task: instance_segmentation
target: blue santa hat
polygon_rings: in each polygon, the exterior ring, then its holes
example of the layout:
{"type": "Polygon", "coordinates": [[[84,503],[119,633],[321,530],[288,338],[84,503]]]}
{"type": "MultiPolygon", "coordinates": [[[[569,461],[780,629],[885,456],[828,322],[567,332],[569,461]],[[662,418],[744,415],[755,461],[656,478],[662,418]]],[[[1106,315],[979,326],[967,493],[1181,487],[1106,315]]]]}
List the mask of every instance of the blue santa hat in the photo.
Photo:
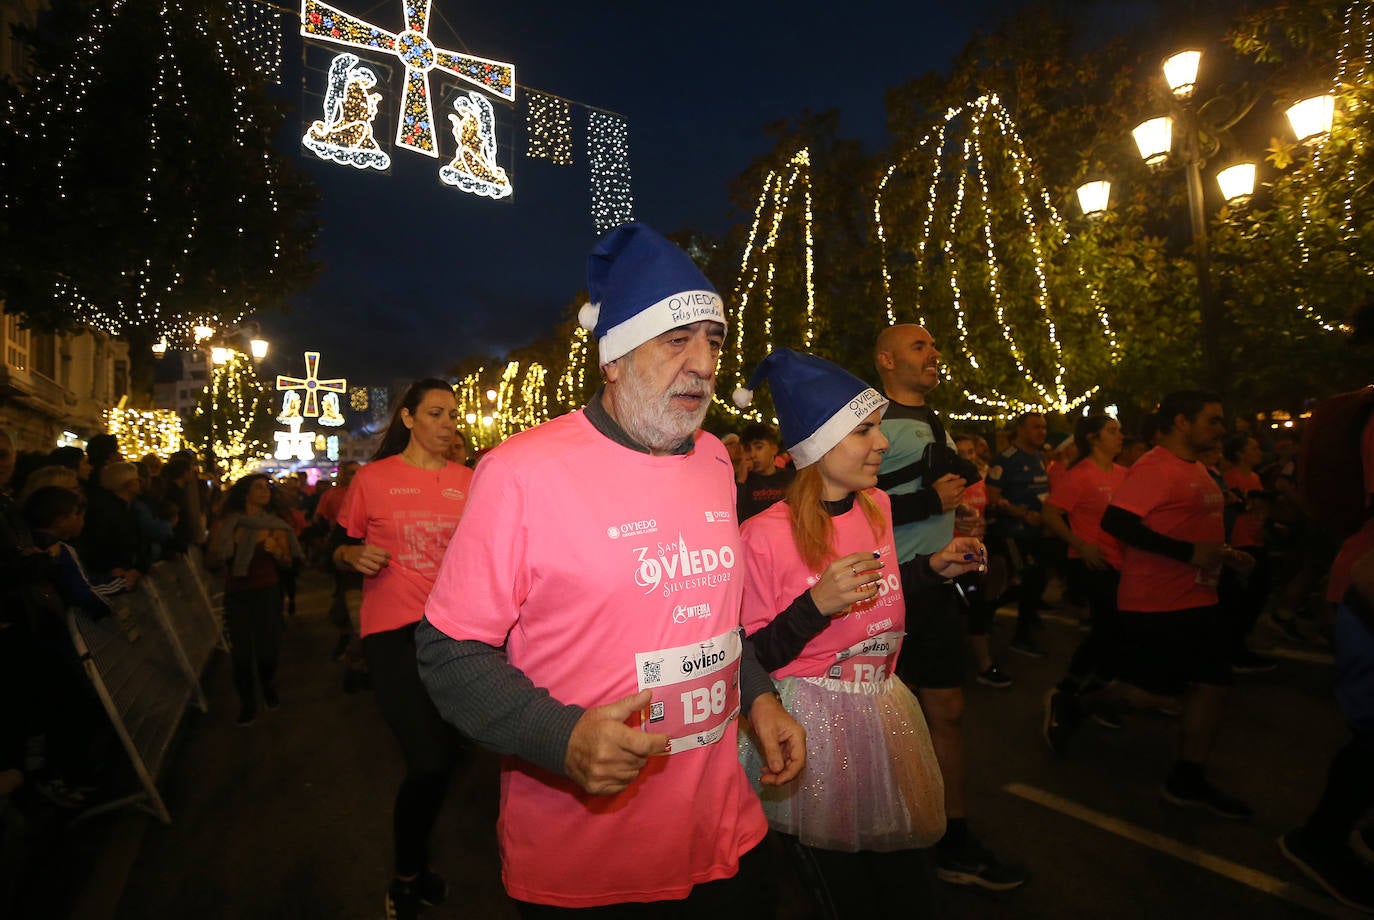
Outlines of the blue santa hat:
{"type": "Polygon", "coordinates": [[[579,324],[593,333],[599,344],[600,365],[609,363],[670,329],[705,320],[726,324],[723,300],[691,259],[683,250],[644,224],[627,223],[612,230],[600,239],[588,257],[587,276],[590,302],[579,310],[579,324]]]}
{"type": "Polygon", "coordinates": [[[825,359],[780,347],[767,356],[756,368],[748,387],[735,390],[734,401],[742,409],[752,402],[753,391],[765,380],[769,382],[781,430],[782,440],[798,469],[814,464],[875,411],[885,407],[889,401],[866,382],[825,359]]]}

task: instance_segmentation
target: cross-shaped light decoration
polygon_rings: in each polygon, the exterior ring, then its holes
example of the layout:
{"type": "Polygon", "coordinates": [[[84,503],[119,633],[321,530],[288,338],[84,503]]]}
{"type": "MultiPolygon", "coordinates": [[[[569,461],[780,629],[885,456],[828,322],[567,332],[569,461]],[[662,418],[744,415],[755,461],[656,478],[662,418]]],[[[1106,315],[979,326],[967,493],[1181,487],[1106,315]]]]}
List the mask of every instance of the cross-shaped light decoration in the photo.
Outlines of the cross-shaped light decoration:
{"type": "Polygon", "coordinates": [[[317,372],[320,356],[320,352],[305,352],[306,366],[306,377],[300,378],[284,375],[277,375],[277,387],[278,391],[305,390],[304,407],[301,412],[301,416],[315,418],[319,416],[319,408],[318,393],[322,391],[328,392],[341,393],[346,391],[346,378],[341,378],[322,380],[318,378],[317,372]]]}
{"type": "Polygon", "coordinates": [[[430,93],[429,72],[437,68],[509,101],[515,98],[515,65],[441,49],[434,46],[428,38],[429,16],[432,0],[402,0],[405,16],[405,29],[398,34],[386,31],[317,0],[301,0],[301,34],[322,40],[364,49],[392,53],[405,65],[405,92],[399,115],[396,141],[398,145],[432,157],[440,156],[435,141],[433,109],[430,93]]]}

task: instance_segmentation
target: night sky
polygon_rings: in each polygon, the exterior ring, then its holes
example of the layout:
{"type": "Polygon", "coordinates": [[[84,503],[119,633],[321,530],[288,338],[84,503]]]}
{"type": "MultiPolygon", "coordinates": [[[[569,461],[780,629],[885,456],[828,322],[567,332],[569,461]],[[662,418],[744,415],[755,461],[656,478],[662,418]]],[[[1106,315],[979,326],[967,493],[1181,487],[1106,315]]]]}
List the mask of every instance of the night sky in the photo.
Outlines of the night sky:
{"type": "MultiPolygon", "coordinates": [[[[639,2],[575,3],[541,0],[509,7],[458,0],[434,0],[430,36],[437,45],[515,64],[517,83],[620,113],[628,119],[636,217],[665,232],[689,227],[717,234],[749,216],[732,212],[729,183],[771,145],[762,128],[771,121],[834,108],[841,110],[843,131],[875,150],[885,142],[884,90],[931,70],[942,70],[976,30],[990,31],[1029,0],[964,0],[958,3],[868,2],[713,3],[688,6],[639,2]]],[[[574,164],[565,168],[524,156],[522,107],[496,103],[499,160],[513,178],[514,201],[483,200],[440,185],[434,173],[453,154],[453,136],[443,131],[438,161],[392,145],[401,68],[393,67],[387,84],[383,58],[363,60],[377,70],[386,99],[375,133],[394,161],[389,175],[323,163],[299,145],[305,122],[318,117],[320,74],[306,71],[312,89],[302,92],[302,39],[291,19],[284,45],[283,99],[302,110],[290,118],[281,145],[319,185],[321,230],[315,255],[326,267],[314,288],[294,298],[290,313],[260,316],[277,364],[290,373],[306,347],[324,352],[321,374],[374,384],[440,372],[467,355],[504,352],[550,333],[565,304],[584,286],[584,259],[596,236],[590,213],[584,111],[574,110],[574,164]]],[[[1061,0],[1053,5],[1106,32],[1151,19],[1158,1],[1061,0]]],[[[336,6],[392,31],[401,30],[402,0],[333,0],[336,6]]],[[[342,46],[316,44],[308,59],[317,64],[342,46]]],[[[448,129],[440,103],[435,120],[448,129]]],[[[734,279],[714,278],[723,291],[734,279]]]]}

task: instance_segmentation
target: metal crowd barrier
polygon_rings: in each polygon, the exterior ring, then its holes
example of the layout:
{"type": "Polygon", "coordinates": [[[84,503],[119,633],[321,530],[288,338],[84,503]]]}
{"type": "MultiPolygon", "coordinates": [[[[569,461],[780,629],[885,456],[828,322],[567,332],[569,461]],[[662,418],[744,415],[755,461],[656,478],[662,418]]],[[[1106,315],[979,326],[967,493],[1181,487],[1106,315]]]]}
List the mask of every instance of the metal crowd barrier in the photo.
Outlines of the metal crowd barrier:
{"type": "Polygon", "coordinates": [[[164,823],[170,823],[170,815],[156,785],[167,752],[188,704],[205,711],[208,704],[199,680],[215,648],[226,648],[220,618],[214,610],[198,556],[158,563],[133,591],[111,598],[116,615],[95,622],[73,608],[68,615],[69,631],[84,667],[129,758],[141,789],[92,807],[81,814],[80,820],[130,804],[147,810],[164,823]]]}

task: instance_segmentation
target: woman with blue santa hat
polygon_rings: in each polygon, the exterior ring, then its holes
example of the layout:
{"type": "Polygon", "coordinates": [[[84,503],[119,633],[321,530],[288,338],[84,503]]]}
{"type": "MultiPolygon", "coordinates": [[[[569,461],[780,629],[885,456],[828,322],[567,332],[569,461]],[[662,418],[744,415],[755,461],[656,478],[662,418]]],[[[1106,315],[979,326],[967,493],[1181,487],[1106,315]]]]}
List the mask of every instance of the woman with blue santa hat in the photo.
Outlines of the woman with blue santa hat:
{"type": "MultiPolygon", "coordinates": [[[[862,380],[822,358],[782,348],[768,355],[755,371],[749,388],[736,391],[735,402],[744,409],[761,383],[769,382],[784,444],[798,468],[785,498],[742,526],[742,552],[747,573],[741,622],[789,713],[807,729],[808,760],[798,779],[781,787],[758,787],[770,826],[781,834],[825,917],[905,915],[930,896],[930,869],[921,851],[939,839],[945,830],[943,782],[918,701],[893,671],[904,633],[906,610],[894,547],[890,501],[875,484],[887,441],[879,427],[886,399],[862,380]]],[[[910,560],[918,581],[941,581],[985,566],[986,550],[976,538],[956,538],[940,552],[910,560]]],[[[741,755],[749,775],[757,775],[758,754],[747,732],[741,732],[741,755]]]]}

